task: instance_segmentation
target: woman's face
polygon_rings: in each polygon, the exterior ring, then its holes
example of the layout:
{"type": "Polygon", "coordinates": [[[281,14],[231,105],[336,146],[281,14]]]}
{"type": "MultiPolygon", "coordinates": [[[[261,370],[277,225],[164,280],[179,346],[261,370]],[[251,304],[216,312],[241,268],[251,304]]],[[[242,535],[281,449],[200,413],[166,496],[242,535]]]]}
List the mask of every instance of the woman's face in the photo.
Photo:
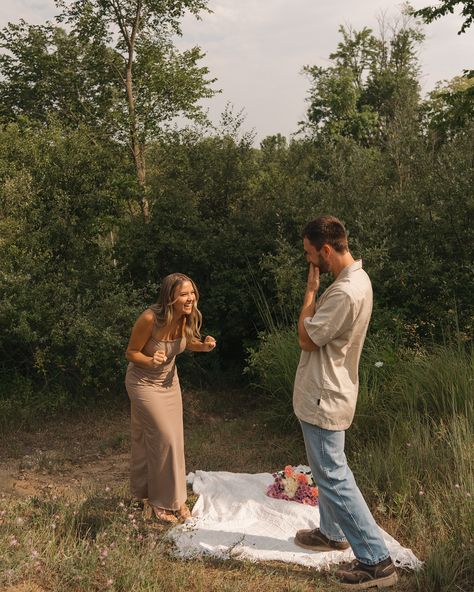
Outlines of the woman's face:
{"type": "Polygon", "coordinates": [[[191,282],[186,280],[180,285],[175,289],[174,298],[173,311],[174,309],[174,315],[179,317],[191,314],[196,298],[195,292],[193,286],[191,282]]]}

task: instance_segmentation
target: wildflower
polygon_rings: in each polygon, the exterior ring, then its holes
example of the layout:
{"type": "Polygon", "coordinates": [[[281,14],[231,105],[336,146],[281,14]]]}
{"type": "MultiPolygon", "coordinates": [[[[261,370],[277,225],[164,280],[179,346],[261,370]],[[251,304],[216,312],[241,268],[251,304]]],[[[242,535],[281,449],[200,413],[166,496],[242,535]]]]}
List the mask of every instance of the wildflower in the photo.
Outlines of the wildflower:
{"type": "Polygon", "coordinates": [[[108,555],[108,550],[107,548],[103,548],[100,552],[100,556],[104,558],[106,558],[108,555]]]}
{"type": "Polygon", "coordinates": [[[375,362],[374,366],[378,368],[383,367],[384,363],[382,361],[378,361],[376,362],[375,362]]]}
{"type": "Polygon", "coordinates": [[[34,558],[38,557],[39,554],[37,550],[33,549],[31,553],[31,556],[34,558]]]}
{"type": "Polygon", "coordinates": [[[111,490],[109,486],[106,486],[105,489],[106,492],[110,492],[110,490],[111,490]]]}
{"type": "Polygon", "coordinates": [[[19,543],[16,538],[15,536],[11,536],[10,539],[10,546],[15,547],[19,545],[19,543]]]}
{"type": "Polygon", "coordinates": [[[423,496],[424,495],[424,491],[423,490],[419,490],[419,496],[423,496]]]}
{"type": "Polygon", "coordinates": [[[108,578],[106,582],[106,586],[109,587],[113,585],[114,581],[112,578],[108,578]]]}
{"type": "Polygon", "coordinates": [[[460,485],[456,483],[454,486],[455,488],[459,489],[460,487],[460,485]]]}
{"type": "Polygon", "coordinates": [[[17,517],[15,523],[16,521],[16,524],[21,526],[22,525],[24,524],[24,519],[21,517],[17,517]]]}

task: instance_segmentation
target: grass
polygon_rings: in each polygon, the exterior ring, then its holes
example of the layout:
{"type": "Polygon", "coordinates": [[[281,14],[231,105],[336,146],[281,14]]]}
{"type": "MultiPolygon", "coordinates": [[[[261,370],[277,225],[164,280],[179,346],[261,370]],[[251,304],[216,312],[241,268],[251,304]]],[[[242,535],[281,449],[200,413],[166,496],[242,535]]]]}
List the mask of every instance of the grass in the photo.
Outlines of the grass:
{"type": "MultiPolygon", "coordinates": [[[[379,523],[388,525],[387,530],[426,561],[424,569],[417,574],[414,587],[421,592],[472,592],[474,585],[474,351],[471,345],[459,342],[415,350],[401,349],[387,336],[379,340],[372,338],[366,345],[361,363],[359,396],[354,424],[347,434],[347,454],[359,484],[379,523]]],[[[291,425],[292,411],[292,382],[297,364],[294,331],[267,323],[270,331],[262,336],[260,347],[250,352],[249,367],[261,389],[267,405],[266,413],[281,425],[291,425]]]]}
{"type": "MultiPolygon", "coordinates": [[[[48,459],[67,459],[67,463],[59,463],[61,470],[49,472],[47,477],[53,488],[40,488],[32,495],[21,498],[11,493],[3,493],[0,499],[0,590],[11,592],[91,592],[108,590],[117,592],[186,591],[253,592],[260,588],[293,592],[334,592],[338,589],[329,576],[302,567],[277,563],[256,563],[207,559],[186,561],[173,558],[172,546],[167,539],[167,527],[143,520],[139,507],[128,498],[126,479],[128,454],[128,415],[126,406],[118,405],[116,409],[100,412],[65,418],[32,430],[11,432],[5,440],[2,461],[20,467],[25,457],[36,459],[32,451],[36,445],[43,451],[41,456],[48,459]],[[122,467],[121,477],[112,482],[106,472],[95,471],[95,478],[67,493],[59,488],[62,482],[86,464],[110,463],[114,457],[122,467]]],[[[256,404],[258,395],[252,392],[184,392],[187,469],[226,470],[249,472],[272,471],[290,462],[297,464],[305,460],[303,444],[299,433],[270,430],[256,404]]],[[[27,469],[27,479],[40,478],[49,467],[35,460],[27,469]]],[[[415,575],[403,575],[397,590],[407,592],[416,589],[415,575]]],[[[194,503],[196,496],[190,495],[190,504],[194,503]]]]}

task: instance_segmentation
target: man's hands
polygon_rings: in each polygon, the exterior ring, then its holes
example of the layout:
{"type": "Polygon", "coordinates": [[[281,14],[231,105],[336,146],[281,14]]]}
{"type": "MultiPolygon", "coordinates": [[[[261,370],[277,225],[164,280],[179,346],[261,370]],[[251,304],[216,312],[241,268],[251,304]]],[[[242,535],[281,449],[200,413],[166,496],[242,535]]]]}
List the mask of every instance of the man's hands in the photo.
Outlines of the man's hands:
{"type": "Polygon", "coordinates": [[[308,317],[313,317],[315,310],[315,306],[316,296],[320,286],[320,269],[310,262],[309,266],[306,291],[304,297],[303,303],[298,322],[298,331],[299,345],[303,351],[313,351],[318,349],[318,347],[311,339],[308,334],[304,325],[304,319],[308,317]]]}
{"type": "Polygon", "coordinates": [[[310,263],[309,266],[307,282],[307,291],[315,293],[318,292],[320,285],[320,272],[319,268],[314,265],[315,264],[310,263]]]}

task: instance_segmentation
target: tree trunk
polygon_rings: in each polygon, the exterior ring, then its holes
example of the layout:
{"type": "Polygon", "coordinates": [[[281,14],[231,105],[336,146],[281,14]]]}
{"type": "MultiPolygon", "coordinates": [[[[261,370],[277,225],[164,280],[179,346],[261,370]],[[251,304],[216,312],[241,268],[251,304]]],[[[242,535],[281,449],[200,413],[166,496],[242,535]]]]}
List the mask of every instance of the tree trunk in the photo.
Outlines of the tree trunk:
{"type": "Polygon", "coordinates": [[[126,68],[126,87],[130,126],[129,130],[130,136],[130,146],[136,170],[138,182],[142,192],[141,202],[140,204],[144,220],[148,222],[149,216],[149,204],[146,192],[146,174],[144,146],[140,141],[137,126],[135,107],[135,99],[133,91],[133,75],[132,71],[134,56],[134,50],[136,37],[140,24],[141,2],[138,2],[135,20],[130,36],[124,33],[128,48],[128,58],[126,68]]]}

